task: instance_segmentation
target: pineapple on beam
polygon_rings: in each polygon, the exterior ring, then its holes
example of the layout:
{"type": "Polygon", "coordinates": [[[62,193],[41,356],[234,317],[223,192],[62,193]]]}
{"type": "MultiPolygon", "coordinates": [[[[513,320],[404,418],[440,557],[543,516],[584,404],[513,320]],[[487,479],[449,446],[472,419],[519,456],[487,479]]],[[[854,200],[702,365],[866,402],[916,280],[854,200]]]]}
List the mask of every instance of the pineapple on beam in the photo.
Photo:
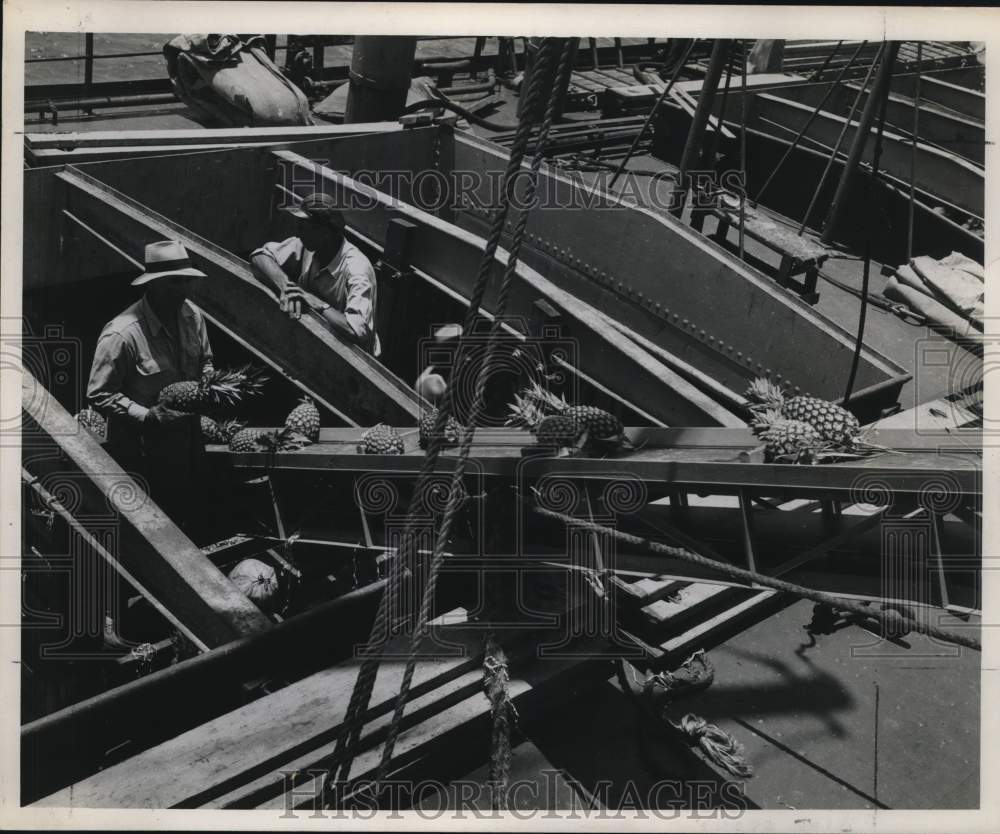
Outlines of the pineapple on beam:
{"type": "Polygon", "coordinates": [[[764,443],[765,462],[804,463],[814,462],[824,444],[820,433],[810,424],[805,421],[785,418],[779,410],[771,408],[756,414],[752,427],[755,434],[764,443]]]}
{"type": "Polygon", "coordinates": [[[273,454],[286,451],[295,451],[311,443],[308,439],[286,427],[275,430],[260,428],[243,428],[232,435],[228,442],[229,451],[236,453],[264,453],[273,454]]]}
{"type": "Polygon", "coordinates": [[[380,423],[364,432],[358,445],[358,453],[363,454],[398,455],[404,454],[404,441],[395,428],[380,423]]]}
{"type": "Polygon", "coordinates": [[[206,416],[200,416],[201,433],[206,443],[221,445],[228,445],[233,436],[245,427],[245,423],[237,420],[222,420],[218,421],[206,416]]]}
{"type": "MultiPolygon", "coordinates": [[[[424,414],[419,421],[419,445],[421,449],[427,449],[434,434],[434,429],[439,413],[439,409],[435,407],[424,414]]],[[[450,414],[443,431],[443,446],[452,447],[458,445],[464,427],[450,414]]]]}
{"type": "Polygon", "coordinates": [[[842,450],[854,449],[859,439],[860,427],[858,419],[843,407],[815,397],[802,395],[787,398],[780,386],[765,378],[756,378],[744,394],[751,403],[751,411],[773,410],[786,420],[802,421],[812,426],[824,442],[842,450]]]}
{"type": "Polygon", "coordinates": [[[304,396],[286,418],[285,427],[305,437],[312,442],[318,442],[321,423],[320,412],[311,397],[304,396]]]}
{"type": "Polygon", "coordinates": [[[509,405],[510,415],[506,424],[526,427],[534,434],[539,445],[560,448],[570,447],[580,450],[587,446],[600,451],[612,452],[624,448],[632,448],[619,419],[605,410],[592,406],[579,406],[568,403],[564,397],[553,394],[535,382],[515,397],[515,403],[509,405]]]}

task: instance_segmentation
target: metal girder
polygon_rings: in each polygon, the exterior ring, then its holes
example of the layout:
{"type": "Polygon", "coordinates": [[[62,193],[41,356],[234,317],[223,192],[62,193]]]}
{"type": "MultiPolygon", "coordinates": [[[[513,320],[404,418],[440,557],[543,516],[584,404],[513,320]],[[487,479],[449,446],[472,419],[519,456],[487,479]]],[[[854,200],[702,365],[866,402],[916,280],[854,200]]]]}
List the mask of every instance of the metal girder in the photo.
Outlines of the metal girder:
{"type": "MultiPolygon", "coordinates": [[[[912,152],[913,145],[908,139],[885,130],[880,165],[882,172],[900,184],[908,185],[910,178],[910,153],[916,153],[916,188],[933,197],[936,202],[949,204],[982,219],[984,211],[984,172],[980,167],[956,155],[918,142],[912,152]]],[[[763,118],[770,119],[796,132],[803,127],[813,111],[813,107],[761,92],[754,97],[750,111],[750,125],[763,118]]],[[[833,148],[847,118],[830,113],[821,113],[809,127],[805,136],[833,148]]],[[[849,147],[857,127],[853,121],[846,131],[843,148],[849,147]]],[[[870,166],[874,145],[871,141],[862,155],[862,161],[870,166]]]]}
{"type": "MultiPolygon", "coordinates": [[[[775,282],[664,212],[636,205],[629,198],[608,194],[543,166],[539,191],[541,205],[531,213],[522,259],[559,287],[599,309],[719,384],[729,387],[736,401],[749,379],[759,374],[789,382],[790,388],[832,399],[840,396],[853,353],[855,336],[804,302],[775,286],[775,282]]],[[[485,212],[476,206],[491,206],[490,173],[502,170],[507,154],[484,140],[454,133],[451,142],[452,170],[478,173],[482,186],[468,195],[468,205],[457,213],[457,223],[481,232],[486,226],[485,212]]],[[[886,385],[873,393],[872,400],[888,405],[909,377],[902,368],[872,349],[865,348],[860,359],[861,387],[886,385]]],[[[339,167],[354,139],[342,143],[339,167]]]]}
{"type": "MultiPolygon", "coordinates": [[[[985,136],[983,119],[944,109],[924,94],[921,86],[919,126],[920,139],[967,158],[981,166],[985,156],[985,136]]],[[[763,92],[813,108],[823,100],[831,86],[829,81],[814,83],[808,82],[803,78],[785,74],[749,75],[747,86],[748,104],[758,93],[763,92]]],[[[913,122],[913,99],[900,93],[889,93],[885,123],[909,132],[913,122]]],[[[857,82],[845,82],[832,92],[824,107],[826,114],[847,115],[861,85],[857,82]]],[[[735,87],[729,94],[734,100],[729,103],[730,112],[740,113],[743,90],[735,87]]],[[[694,94],[700,89],[701,82],[696,81],[677,86],[694,94]]],[[[915,85],[910,85],[911,95],[915,85]]]]}
{"type": "MultiPolygon", "coordinates": [[[[886,494],[963,495],[977,497],[982,494],[982,458],[973,436],[952,439],[925,438],[910,430],[881,430],[872,440],[895,451],[866,458],[822,465],[766,464],[747,459],[759,443],[748,429],[672,429],[640,428],[626,430],[639,450],[617,457],[561,457],[550,455],[524,457],[521,450],[534,444],[527,431],[477,429],[469,460],[478,476],[535,479],[550,475],[574,479],[639,481],[673,486],[705,487],[710,494],[738,494],[741,487],[812,496],[853,497],[855,501],[878,500],[870,497],[886,494]]],[[[209,446],[209,455],[228,455],[234,467],[279,471],[417,473],[425,455],[417,447],[414,435],[404,436],[404,455],[368,455],[356,452],[361,433],[358,429],[323,429],[318,443],[297,451],[274,454],[231,454],[225,447],[209,446]]],[[[452,450],[439,457],[439,471],[450,471],[457,458],[452,450]]]]}
{"type": "MultiPolygon", "coordinates": [[[[925,102],[921,93],[918,133],[922,142],[933,144],[982,166],[985,155],[985,127],[982,121],[954,113],[944,112],[939,106],[925,102]]],[[[912,128],[914,103],[913,99],[889,93],[886,109],[886,123],[907,132],[912,128]]],[[[842,115],[849,111],[850,104],[860,88],[860,83],[852,82],[844,85],[833,96],[827,110],[842,115]]],[[[773,91],[776,95],[814,106],[818,99],[817,93],[824,86],[820,84],[788,88],[773,91]]]]}
{"type": "MultiPolygon", "coordinates": [[[[622,334],[607,326],[600,312],[523,264],[518,264],[507,307],[510,320],[531,321],[537,301],[545,300],[561,312],[566,338],[571,339],[578,354],[572,364],[647,413],[669,425],[744,425],[743,421],[711,399],[622,334]]],[[[275,157],[287,164],[288,181],[320,185],[343,201],[348,225],[377,244],[383,243],[389,219],[400,216],[416,224],[411,240],[410,267],[428,274],[466,299],[470,295],[486,240],[290,151],[275,151],[275,157]]],[[[507,261],[507,253],[498,249],[494,263],[494,278],[483,302],[484,310],[493,312],[500,274],[507,261]]]]}
{"type": "Polygon", "coordinates": [[[112,551],[127,569],[206,645],[214,647],[270,627],[270,622],[196,547],[135,482],[46,390],[27,369],[22,370],[22,406],[27,418],[22,436],[24,468],[58,499],[66,489],[80,504],[65,508],[75,516],[112,520],[118,540],[112,551]]]}
{"type": "MultiPolygon", "coordinates": [[[[985,95],[977,90],[949,81],[945,74],[921,73],[920,99],[930,101],[980,122],[985,121],[985,95]]],[[[912,97],[916,90],[916,74],[894,76],[891,86],[893,90],[912,97]]]]}
{"type": "Polygon", "coordinates": [[[254,278],[246,262],[78,170],[69,169],[56,175],[66,187],[66,204],[70,212],[127,256],[140,261],[144,245],[166,237],[182,241],[196,266],[209,274],[209,280],[197,282],[191,287],[191,298],[212,320],[235,335],[249,349],[273,365],[327,407],[354,422],[368,424],[386,420],[399,425],[414,424],[421,414],[421,401],[409,387],[369,354],[334,337],[312,312],[295,322],[279,311],[272,294],[254,278]]]}

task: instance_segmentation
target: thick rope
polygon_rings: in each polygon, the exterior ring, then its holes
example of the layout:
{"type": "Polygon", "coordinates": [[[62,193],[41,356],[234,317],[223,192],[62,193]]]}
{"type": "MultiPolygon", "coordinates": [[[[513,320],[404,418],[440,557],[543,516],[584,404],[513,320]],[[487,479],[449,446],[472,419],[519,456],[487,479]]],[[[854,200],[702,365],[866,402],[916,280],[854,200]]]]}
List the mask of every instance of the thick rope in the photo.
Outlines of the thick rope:
{"type": "Polygon", "coordinates": [[[491,753],[489,765],[489,783],[491,791],[492,810],[504,810],[507,806],[507,794],[512,756],[510,737],[516,711],[509,695],[509,676],[506,655],[491,631],[486,640],[483,681],[484,691],[490,703],[492,716],[491,753]]]}
{"type": "Polygon", "coordinates": [[[691,713],[684,715],[679,722],[673,722],[667,716],[667,710],[674,697],[683,697],[710,686],[714,680],[714,668],[703,650],[699,650],[673,672],[660,672],[647,678],[642,691],[645,703],[638,697],[628,680],[624,661],[619,659],[617,665],[617,675],[620,687],[641,709],[654,714],[668,726],[681,734],[687,743],[697,744],[711,761],[739,777],[748,778],[753,775],[753,769],[746,760],[744,748],[736,738],[722,729],[691,713]],[[658,698],[655,692],[656,688],[660,690],[658,698]]]}
{"type": "MultiPolygon", "coordinates": [[[[566,40],[550,93],[541,127],[537,136],[525,198],[525,209],[519,215],[511,240],[506,267],[497,295],[495,315],[484,357],[477,376],[474,397],[468,423],[465,427],[452,477],[448,501],[437,536],[435,547],[422,597],[417,623],[412,633],[410,649],[392,721],[389,727],[376,780],[376,786],[384,780],[401,724],[416,663],[417,652],[429,621],[438,575],[442,566],[452,523],[459,507],[462,490],[458,488],[462,482],[476,426],[484,410],[486,385],[493,368],[493,360],[502,330],[503,320],[525,233],[528,215],[535,198],[539,171],[544,158],[545,147],[559,98],[560,80],[569,67],[570,47],[566,40]]],[[[540,60],[531,82],[539,81],[544,75],[544,70],[540,60]]],[[[547,38],[539,54],[540,59],[544,50],[554,48],[555,40],[547,38]]],[[[523,112],[527,114],[532,111],[529,103],[523,112]]],[[[502,229],[502,221],[494,223],[502,229]]],[[[507,191],[508,204],[512,193],[507,191]]],[[[488,266],[483,273],[490,274],[488,266]]]]}
{"type": "MultiPolygon", "coordinates": [[[[408,518],[397,557],[391,561],[386,591],[381,600],[344,721],[345,730],[338,738],[327,782],[328,786],[348,779],[380,662],[389,636],[389,612],[391,604],[398,598],[406,565],[410,562],[416,549],[417,519],[423,500],[423,487],[435,469],[437,460],[444,446],[445,427],[452,412],[453,386],[448,386],[444,395],[408,512],[408,518]]],[[[520,123],[512,145],[504,177],[504,187],[499,211],[495,214],[463,326],[463,339],[473,332],[491,275],[514,185],[514,177],[520,171],[532,126],[525,120],[520,123]]],[[[542,82],[550,60],[551,42],[547,40],[539,52],[536,71],[526,92],[525,113],[531,113],[541,91],[542,82]]],[[[390,735],[393,743],[399,730],[397,716],[401,719],[400,705],[408,692],[412,669],[408,664],[390,735]]],[[[444,533],[456,511],[460,491],[452,487],[445,511],[444,533]]],[[[464,437],[455,473],[460,479],[468,453],[468,439],[464,437]]],[[[495,324],[501,321],[504,312],[500,305],[506,303],[506,295],[501,287],[495,324]]],[[[488,347],[487,358],[496,340],[493,336],[488,347]]],[[[517,260],[512,254],[507,266],[512,266],[517,260]]],[[[509,281],[512,268],[503,276],[509,281]]],[[[419,629],[414,629],[414,639],[418,639],[419,629]]],[[[383,757],[382,773],[387,758],[383,757]]],[[[436,554],[444,549],[435,547],[436,554]]],[[[387,749],[392,745],[387,737],[387,749]]],[[[435,573],[432,559],[431,572],[435,573]]]]}
{"type": "Polygon", "coordinates": [[[561,513],[535,506],[534,512],[584,530],[608,535],[623,543],[644,548],[650,551],[716,570],[731,578],[753,583],[789,594],[842,609],[866,618],[875,619],[887,630],[909,629],[943,641],[981,651],[981,643],[976,639],[915,620],[905,618],[898,612],[891,609],[883,611],[874,611],[868,606],[824,592],[811,589],[789,582],[702,556],[684,548],[670,546],[561,513]]]}

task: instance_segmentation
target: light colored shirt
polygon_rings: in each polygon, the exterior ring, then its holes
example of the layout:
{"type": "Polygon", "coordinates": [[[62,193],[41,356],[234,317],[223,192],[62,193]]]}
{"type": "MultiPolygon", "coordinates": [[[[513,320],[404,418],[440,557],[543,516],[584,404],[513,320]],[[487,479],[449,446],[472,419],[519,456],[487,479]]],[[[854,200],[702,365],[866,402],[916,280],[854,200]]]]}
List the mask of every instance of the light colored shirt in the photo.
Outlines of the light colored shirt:
{"type": "Polygon", "coordinates": [[[145,417],[148,408],[155,404],[162,388],[176,381],[199,379],[214,363],[203,315],[187,300],[178,311],[176,338],[166,329],[144,296],[120,314],[105,326],[98,340],[87,390],[88,401],[98,411],[106,416],[126,416],[140,423],[145,417]]]}
{"type": "Polygon", "coordinates": [[[255,250],[250,256],[265,255],[275,261],[289,279],[327,303],[344,315],[349,325],[363,345],[371,345],[373,356],[380,356],[381,350],[375,324],[375,313],[377,302],[377,285],[374,270],[369,260],[356,246],[345,240],[337,254],[326,264],[319,263],[313,252],[305,248],[301,239],[294,236],[279,242],[270,242],[255,250]]]}

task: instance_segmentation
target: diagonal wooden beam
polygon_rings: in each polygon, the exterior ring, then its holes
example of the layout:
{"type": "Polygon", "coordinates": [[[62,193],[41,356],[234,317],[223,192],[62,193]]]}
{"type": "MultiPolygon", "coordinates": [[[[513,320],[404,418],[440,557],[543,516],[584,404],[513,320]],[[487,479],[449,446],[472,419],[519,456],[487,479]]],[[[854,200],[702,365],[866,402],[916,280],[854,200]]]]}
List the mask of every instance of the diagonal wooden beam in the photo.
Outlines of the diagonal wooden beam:
{"type": "Polygon", "coordinates": [[[80,514],[115,519],[119,541],[115,552],[122,565],[205,644],[213,647],[270,627],[270,621],[218,570],[127,474],[27,370],[23,370],[22,406],[27,418],[24,434],[23,468],[45,486],[55,479],[69,479],[81,503],[80,514]]]}

